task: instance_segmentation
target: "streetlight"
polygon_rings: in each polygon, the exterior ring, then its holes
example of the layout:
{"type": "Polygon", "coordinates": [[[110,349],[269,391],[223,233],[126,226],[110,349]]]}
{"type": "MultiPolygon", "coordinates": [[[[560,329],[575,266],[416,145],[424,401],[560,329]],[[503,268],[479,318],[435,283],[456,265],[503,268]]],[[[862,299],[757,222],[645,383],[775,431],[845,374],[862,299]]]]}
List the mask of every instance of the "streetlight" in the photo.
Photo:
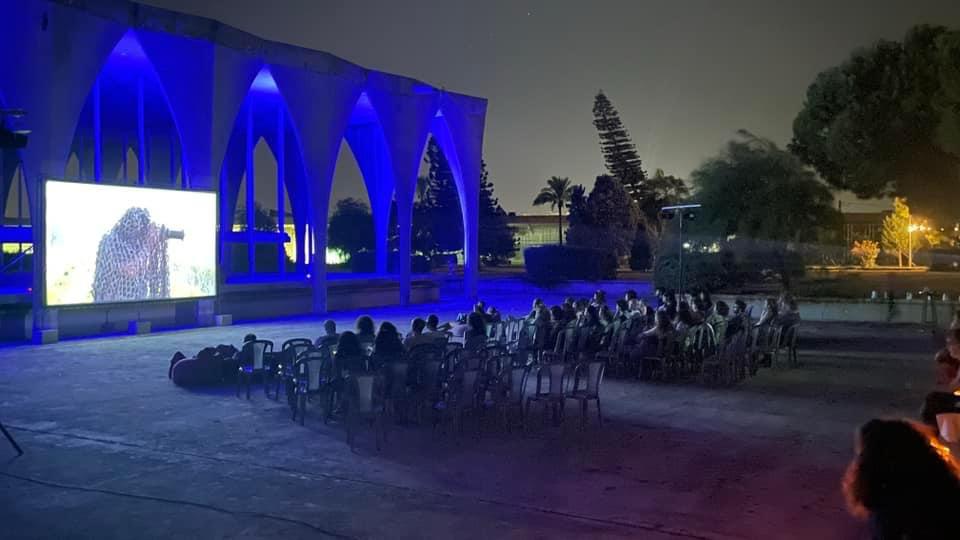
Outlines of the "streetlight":
{"type": "MultiPolygon", "coordinates": [[[[683,292],[683,252],[685,248],[682,237],[683,229],[683,221],[686,211],[702,208],[702,204],[687,204],[681,205],[666,206],[661,208],[661,213],[668,219],[672,218],[675,211],[679,217],[679,241],[680,247],[679,251],[678,286],[677,292],[683,292]]],[[[694,216],[691,211],[686,217],[691,218],[694,216]]]]}
{"type": "Polygon", "coordinates": [[[912,223],[908,225],[908,268],[913,268],[912,253],[913,253],[912,246],[912,236],[913,232],[918,231],[923,232],[929,230],[928,226],[921,224],[916,224],[912,223]]]}

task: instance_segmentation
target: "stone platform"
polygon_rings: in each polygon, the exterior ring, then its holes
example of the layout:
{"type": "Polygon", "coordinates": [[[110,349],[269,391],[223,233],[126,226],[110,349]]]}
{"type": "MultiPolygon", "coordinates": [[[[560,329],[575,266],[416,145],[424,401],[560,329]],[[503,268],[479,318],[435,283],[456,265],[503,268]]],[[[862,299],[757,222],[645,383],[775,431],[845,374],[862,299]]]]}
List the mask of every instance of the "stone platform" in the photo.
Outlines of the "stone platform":
{"type": "MultiPolygon", "coordinates": [[[[0,518],[5,538],[252,538],[283,535],[287,538],[759,538],[861,538],[865,529],[845,514],[839,488],[840,475],[851,455],[852,433],[862,421],[881,415],[914,415],[929,384],[933,339],[913,326],[807,325],[801,335],[803,367],[791,370],[768,370],[735,388],[708,388],[690,384],[653,384],[607,379],[603,388],[604,426],[579,433],[574,421],[561,428],[536,426],[528,437],[487,431],[481,439],[431,433],[429,428],[391,427],[386,449],[376,452],[370,431],[362,432],[356,452],[349,451],[341,426],[324,424],[313,409],[303,427],[290,421],[289,408],[255,390],[251,400],[235,398],[232,387],[193,391],[177,388],[166,379],[167,361],[176,349],[190,353],[207,344],[237,343],[248,331],[271,340],[318,335],[320,320],[296,320],[0,349],[0,417],[28,453],[18,459],[0,440],[0,518]]],[[[465,306],[448,304],[409,309],[372,310],[373,316],[406,324],[412,316],[435,310],[447,319],[465,306]]],[[[343,326],[355,318],[355,312],[333,317],[343,326]]]]}

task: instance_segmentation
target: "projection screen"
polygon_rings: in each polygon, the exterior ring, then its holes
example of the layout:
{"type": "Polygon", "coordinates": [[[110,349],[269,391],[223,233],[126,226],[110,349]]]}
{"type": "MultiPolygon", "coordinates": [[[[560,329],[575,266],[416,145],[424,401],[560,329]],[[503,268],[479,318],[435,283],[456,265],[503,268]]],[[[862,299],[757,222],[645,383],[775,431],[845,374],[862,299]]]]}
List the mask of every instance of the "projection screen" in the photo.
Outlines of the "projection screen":
{"type": "Polygon", "coordinates": [[[216,242],[217,200],[215,193],[47,180],[44,187],[45,253],[44,277],[46,306],[56,306],[142,302],[216,296],[216,242]]]}

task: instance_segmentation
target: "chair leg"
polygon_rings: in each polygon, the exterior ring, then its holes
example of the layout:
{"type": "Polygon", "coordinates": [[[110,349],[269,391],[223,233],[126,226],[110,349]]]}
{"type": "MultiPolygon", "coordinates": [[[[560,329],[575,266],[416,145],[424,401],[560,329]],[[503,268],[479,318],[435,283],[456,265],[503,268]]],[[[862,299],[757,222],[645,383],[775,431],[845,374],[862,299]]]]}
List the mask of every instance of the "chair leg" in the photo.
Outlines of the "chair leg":
{"type": "Polygon", "coordinates": [[[298,407],[300,411],[300,425],[304,425],[307,398],[306,394],[301,394],[299,398],[299,403],[298,407]]]}
{"type": "Polygon", "coordinates": [[[603,419],[601,409],[600,401],[599,397],[596,398],[596,402],[598,417],[598,425],[602,427],[603,421],[603,419]]]}
{"type": "Polygon", "coordinates": [[[585,399],[581,401],[581,409],[580,422],[582,430],[586,431],[587,423],[588,403],[589,402],[585,399]]]}

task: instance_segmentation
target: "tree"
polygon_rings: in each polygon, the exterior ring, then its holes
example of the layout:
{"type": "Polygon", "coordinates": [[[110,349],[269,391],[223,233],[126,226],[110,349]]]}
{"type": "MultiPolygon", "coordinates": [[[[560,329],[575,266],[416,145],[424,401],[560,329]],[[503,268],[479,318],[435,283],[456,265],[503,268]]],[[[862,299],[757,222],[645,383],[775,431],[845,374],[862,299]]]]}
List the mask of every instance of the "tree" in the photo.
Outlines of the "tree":
{"type": "Polygon", "coordinates": [[[893,203],[893,212],[883,220],[881,237],[881,241],[884,249],[897,253],[898,261],[898,266],[903,266],[903,254],[909,251],[910,247],[909,229],[911,220],[909,207],[904,199],[896,197],[893,203]]]}
{"type": "Polygon", "coordinates": [[[583,211],[576,222],[571,224],[568,234],[569,244],[608,250],[622,256],[629,254],[639,223],[639,211],[621,182],[608,175],[598,176],[587,200],[583,211]]]}
{"type": "Polygon", "coordinates": [[[618,112],[602,90],[596,95],[593,107],[594,125],[598,131],[601,148],[608,171],[624,184],[630,194],[636,198],[636,193],[646,179],[646,175],[642,167],[642,162],[633,143],[627,131],[620,120],[618,112]]]}
{"type": "Polygon", "coordinates": [[[736,235],[756,239],[791,241],[815,240],[823,227],[837,222],[839,216],[832,204],[833,197],[828,187],[823,184],[793,155],[777,147],[773,142],[741,130],[736,139],[730,141],[720,155],[708,160],[692,173],[696,197],[703,206],[698,227],[705,227],[721,237],[736,235]]]}
{"type": "MultiPolygon", "coordinates": [[[[255,231],[272,232],[277,232],[278,227],[277,220],[265,209],[258,203],[254,201],[254,219],[253,227],[255,231]]],[[[240,224],[240,230],[246,231],[247,227],[246,207],[239,207],[235,213],[235,223],[240,224]]]]}
{"type": "Polygon", "coordinates": [[[662,222],[659,211],[664,205],[674,204],[688,195],[689,191],[682,179],[665,175],[660,168],[652,178],[647,177],[636,149],[616,110],[602,91],[596,95],[593,109],[594,125],[598,131],[602,151],[608,171],[622,182],[639,209],[641,218],[641,225],[651,247],[655,247],[659,242],[662,231],[662,222]]]}
{"type": "Polygon", "coordinates": [[[547,186],[541,189],[533,201],[533,205],[538,206],[548,204],[554,209],[558,210],[558,233],[559,245],[563,245],[563,211],[564,207],[570,200],[573,187],[569,179],[570,178],[553,176],[547,180],[547,186]]]}
{"type": "Polygon", "coordinates": [[[863,199],[895,195],[908,198],[923,214],[951,223],[958,216],[952,199],[960,186],[960,99],[957,63],[960,58],[960,32],[949,32],[944,28],[921,25],[911,29],[902,42],[881,41],[869,48],[855,52],[845,63],[820,73],[808,89],[803,107],[794,121],[790,150],[815,169],[826,182],[837,188],[850,190],[863,199]]]}
{"type": "Polygon", "coordinates": [[[374,227],[372,214],[366,204],[354,198],[346,198],[337,202],[335,210],[329,221],[327,234],[328,244],[331,248],[338,249],[352,256],[362,251],[371,251],[375,248],[374,243],[374,227]]]}
{"type": "Polygon", "coordinates": [[[855,241],[851,250],[851,254],[859,260],[862,267],[865,268],[872,268],[876,267],[876,260],[879,254],[880,250],[878,243],[870,240],[864,240],[860,241],[855,241]]]}
{"type": "Polygon", "coordinates": [[[518,244],[514,228],[509,226],[507,219],[507,214],[500,205],[494,194],[494,187],[489,177],[485,162],[481,159],[481,171],[479,201],[479,255],[482,262],[489,266],[495,266],[505,263],[516,253],[518,244]]]}
{"type": "Polygon", "coordinates": [[[428,142],[424,158],[424,162],[428,165],[428,173],[423,180],[418,179],[417,196],[413,214],[413,237],[412,246],[414,250],[431,256],[443,253],[449,253],[462,250],[464,234],[459,192],[450,166],[437,141],[432,136],[428,142]]]}

